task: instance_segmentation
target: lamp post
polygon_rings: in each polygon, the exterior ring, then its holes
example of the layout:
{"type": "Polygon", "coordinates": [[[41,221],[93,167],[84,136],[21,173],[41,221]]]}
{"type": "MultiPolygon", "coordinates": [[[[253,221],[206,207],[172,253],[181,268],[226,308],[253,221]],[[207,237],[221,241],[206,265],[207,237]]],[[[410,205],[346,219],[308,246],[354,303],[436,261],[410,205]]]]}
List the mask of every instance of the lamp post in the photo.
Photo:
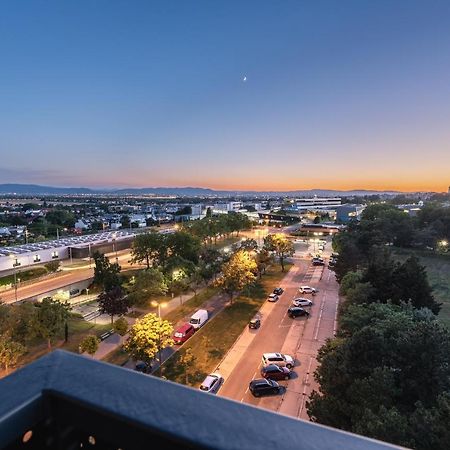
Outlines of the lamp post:
{"type": "Polygon", "coordinates": [[[167,305],[166,301],[161,303],[156,301],[152,301],[151,304],[153,307],[157,307],[158,309],[157,308],[158,313],[158,317],[161,318],[161,308],[165,308],[167,305]]]}
{"type": "Polygon", "coordinates": [[[17,266],[21,265],[20,264],[14,254],[10,254],[10,258],[13,260],[12,267],[13,265],[14,282],[15,298],[15,302],[19,301],[18,300],[17,293],[18,286],[17,285],[17,266]]]}

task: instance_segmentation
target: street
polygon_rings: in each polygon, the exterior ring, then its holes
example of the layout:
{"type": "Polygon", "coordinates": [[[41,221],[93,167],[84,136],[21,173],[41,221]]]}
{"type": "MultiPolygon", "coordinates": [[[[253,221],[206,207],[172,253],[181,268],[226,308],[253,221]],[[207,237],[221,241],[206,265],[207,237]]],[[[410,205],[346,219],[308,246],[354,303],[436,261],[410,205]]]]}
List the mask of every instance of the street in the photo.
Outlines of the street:
{"type": "MultiPolygon", "coordinates": [[[[321,266],[311,266],[310,257],[305,257],[312,249],[301,250],[296,243],[297,254],[293,259],[294,265],[281,284],[285,291],[278,302],[273,304],[266,302],[261,310],[262,327],[258,330],[249,330],[245,333],[255,335],[250,337],[243,335],[242,339],[250,342],[246,349],[241,349],[239,356],[234,358],[234,366],[221,389],[219,395],[274,411],[308,420],[306,412],[306,402],[312,390],[319,388],[313,378],[313,373],[317,365],[316,358],[317,352],[327,337],[332,337],[335,329],[335,322],[338,303],[338,285],[332,272],[321,266]],[[255,399],[248,389],[248,383],[255,378],[261,378],[260,373],[262,354],[268,352],[279,352],[291,355],[297,361],[290,381],[279,382],[286,388],[282,394],[255,399]],[[303,283],[319,289],[317,296],[301,295],[313,300],[314,304],[310,309],[309,319],[303,318],[292,319],[287,316],[287,310],[294,297],[298,296],[297,289],[303,283]]],[[[328,243],[326,249],[325,256],[330,253],[328,243]]]]}

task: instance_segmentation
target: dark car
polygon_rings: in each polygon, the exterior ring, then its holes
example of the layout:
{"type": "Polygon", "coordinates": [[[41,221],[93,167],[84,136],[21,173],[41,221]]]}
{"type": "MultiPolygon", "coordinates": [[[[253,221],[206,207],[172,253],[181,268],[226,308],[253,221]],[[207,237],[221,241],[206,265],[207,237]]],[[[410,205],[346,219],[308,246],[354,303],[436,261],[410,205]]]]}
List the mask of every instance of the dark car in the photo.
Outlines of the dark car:
{"type": "Polygon", "coordinates": [[[288,315],[290,318],[294,318],[304,316],[308,317],[310,315],[309,312],[304,309],[300,307],[292,307],[288,309],[288,315]]]}
{"type": "Polygon", "coordinates": [[[258,397],[262,395],[278,394],[282,389],[280,385],[276,382],[272,380],[264,379],[256,379],[251,381],[249,385],[249,389],[254,396],[258,397]]]}
{"type": "Polygon", "coordinates": [[[135,367],[135,371],[137,371],[143,373],[150,374],[152,370],[152,366],[151,365],[144,362],[138,362],[135,367]]]}
{"type": "Polygon", "coordinates": [[[274,380],[288,380],[290,377],[290,370],[286,367],[280,367],[274,364],[272,364],[261,368],[261,376],[267,379],[274,380]]]}
{"type": "Polygon", "coordinates": [[[249,323],[248,325],[249,329],[258,329],[261,325],[261,320],[258,318],[253,318],[249,323]]]}
{"type": "Polygon", "coordinates": [[[284,290],[280,287],[278,287],[274,289],[273,292],[274,294],[279,295],[283,294],[284,290]]]}
{"type": "Polygon", "coordinates": [[[313,266],[324,266],[325,264],[324,260],[321,258],[313,258],[312,262],[313,266]]]}

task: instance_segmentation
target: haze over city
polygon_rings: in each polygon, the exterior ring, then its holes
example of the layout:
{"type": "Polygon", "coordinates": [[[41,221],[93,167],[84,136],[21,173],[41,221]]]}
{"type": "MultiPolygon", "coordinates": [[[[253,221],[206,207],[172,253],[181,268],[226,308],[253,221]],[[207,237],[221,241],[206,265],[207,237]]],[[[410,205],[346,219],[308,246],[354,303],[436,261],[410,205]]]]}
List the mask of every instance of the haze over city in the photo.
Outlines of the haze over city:
{"type": "Polygon", "coordinates": [[[36,1],[28,3],[10,2],[2,5],[0,35],[2,62],[0,90],[0,179],[2,183],[31,183],[60,186],[115,187],[184,186],[250,190],[335,189],[394,189],[404,191],[447,191],[450,162],[450,26],[450,3],[443,1],[371,1],[197,2],[78,2],[36,1]]]}

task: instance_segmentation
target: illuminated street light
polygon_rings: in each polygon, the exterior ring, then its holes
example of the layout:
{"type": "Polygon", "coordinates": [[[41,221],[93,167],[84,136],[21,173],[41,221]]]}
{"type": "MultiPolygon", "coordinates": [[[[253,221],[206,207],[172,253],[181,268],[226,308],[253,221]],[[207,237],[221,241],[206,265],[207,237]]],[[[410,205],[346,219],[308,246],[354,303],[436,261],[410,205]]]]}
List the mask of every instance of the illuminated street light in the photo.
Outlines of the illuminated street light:
{"type": "Polygon", "coordinates": [[[151,303],[152,306],[156,308],[157,306],[158,310],[158,317],[161,318],[161,308],[165,308],[167,306],[167,302],[164,302],[160,303],[156,301],[153,300],[151,303]]]}

